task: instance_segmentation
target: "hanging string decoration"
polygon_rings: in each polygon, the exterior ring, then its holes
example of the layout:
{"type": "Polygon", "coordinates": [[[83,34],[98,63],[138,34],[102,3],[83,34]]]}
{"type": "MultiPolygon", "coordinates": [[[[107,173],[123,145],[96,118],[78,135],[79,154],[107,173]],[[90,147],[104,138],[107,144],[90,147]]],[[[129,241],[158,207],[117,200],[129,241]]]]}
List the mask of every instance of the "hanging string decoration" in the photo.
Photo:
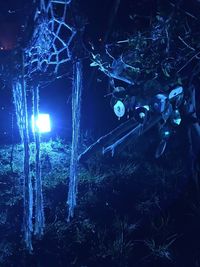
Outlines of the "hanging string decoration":
{"type": "Polygon", "coordinates": [[[32,248],[33,221],[34,221],[34,234],[39,237],[41,237],[44,231],[44,227],[45,223],[43,201],[41,169],[40,162],[40,135],[39,130],[36,129],[34,136],[35,142],[35,168],[34,197],[33,194],[33,182],[30,176],[30,156],[29,141],[27,95],[27,86],[31,86],[33,95],[33,113],[36,118],[39,114],[39,96],[40,78],[45,79],[50,76],[56,77],[57,74],[61,74],[63,69],[66,71],[65,64],[71,60],[70,46],[76,33],[74,29],[68,25],[66,21],[68,8],[71,1],[63,0],[40,0],[39,5],[34,18],[34,22],[35,28],[30,41],[22,53],[23,55],[23,72],[21,76],[15,78],[16,82],[13,83],[13,95],[16,112],[17,121],[22,142],[24,151],[23,188],[24,212],[23,225],[24,240],[27,248],[30,252],[32,248]],[[33,206],[35,214],[33,218],[33,206]],[[37,81],[37,86],[35,86],[35,81],[37,81]],[[35,79],[36,75],[38,79],[35,79]],[[61,71],[61,66],[63,67],[61,71]]]}
{"type": "Polygon", "coordinates": [[[16,118],[21,140],[23,140],[23,130],[24,120],[23,111],[22,102],[23,104],[22,97],[22,92],[21,83],[19,81],[15,81],[14,83],[13,81],[12,88],[13,102],[14,102],[16,118]]]}
{"type": "Polygon", "coordinates": [[[73,43],[77,43],[74,37],[77,33],[76,29],[67,23],[69,7],[71,1],[63,0],[40,0],[39,5],[34,18],[34,22],[35,28],[33,32],[31,40],[23,51],[23,74],[15,79],[18,81],[13,84],[13,95],[16,111],[17,120],[24,151],[24,184],[23,188],[24,210],[24,222],[23,226],[24,238],[25,243],[28,250],[32,251],[32,243],[33,225],[34,227],[34,234],[39,237],[43,235],[45,223],[43,202],[42,185],[40,158],[40,134],[37,128],[34,134],[35,148],[35,166],[34,195],[33,194],[33,182],[30,176],[30,157],[29,144],[27,94],[26,86],[31,87],[33,96],[33,114],[36,119],[39,114],[39,90],[41,85],[41,81],[47,80],[51,77],[55,78],[64,73],[69,72],[66,67],[66,63],[74,61],[73,76],[72,109],[72,147],[70,169],[68,204],[69,207],[68,220],[74,215],[74,209],[76,205],[78,166],[78,146],[80,134],[80,110],[82,86],[82,62],[73,55],[73,43]],[[34,221],[33,218],[33,209],[34,211],[34,221]]]}
{"type": "Polygon", "coordinates": [[[40,73],[44,73],[47,75],[57,74],[58,72],[62,72],[63,68],[61,68],[64,64],[70,61],[72,56],[70,50],[70,46],[74,37],[76,33],[75,29],[66,23],[68,7],[71,1],[61,0],[59,1],[53,0],[46,2],[44,0],[40,0],[40,6],[35,15],[34,21],[36,26],[31,40],[29,45],[26,50],[26,74],[30,79],[33,74],[40,73]]]}
{"type": "Polygon", "coordinates": [[[68,202],[67,202],[69,207],[68,216],[68,222],[74,215],[74,209],[76,205],[77,186],[78,170],[78,154],[79,148],[78,143],[79,145],[80,131],[81,106],[82,88],[82,64],[81,60],[77,61],[74,65],[73,76],[73,81],[72,102],[72,148],[71,152],[70,173],[69,189],[68,196],[68,202]]]}
{"type": "Polygon", "coordinates": [[[23,205],[24,209],[23,218],[23,228],[24,240],[27,248],[30,252],[32,249],[32,238],[33,224],[32,220],[33,216],[33,193],[32,182],[30,174],[30,158],[29,137],[28,114],[26,88],[26,84],[24,78],[24,72],[23,70],[21,83],[18,81],[13,83],[13,95],[16,114],[20,135],[24,150],[23,167],[23,205]]]}
{"type": "MultiPolygon", "coordinates": [[[[36,153],[35,154],[35,227],[34,232],[36,236],[40,238],[43,235],[45,224],[44,210],[43,203],[42,184],[41,171],[40,150],[40,134],[39,130],[35,124],[34,138],[35,140],[36,153]]],[[[38,118],[39,114],[39,87],[37,86],[33,88],[33,114],[34,118],[38,118]]]]}
{"type": "MultiPolygon", "coordinates": [[[[35,20],[36,27],[30,44],[26,50],[26,74],[28,79],[32,79],[35,74],[46,74],[46,76],[52,76],[62,73],[64,64],[75,59],[71,48],[72,42],[77,32],[77,30],[66,22],[68,8],[71,1],[61,0],[52,0],[48,2],[41,0],[39,8],[36,13],[35,20]]],[[[76,206],[76,202],[78,167],[78,144],[80,129],[80,108],[82,84],[82,66],[80,61],[75,63],[74,64],[74,76],[72,104],[72,148],[71,157],[68,201],[69,209],[68,219],[74,216],[74,207],[76,206]]],[[[40,218],[37,221],[43,224],[44,220],[40,218]]],[[[38,210],[42,211],[41,202],[40,203],[40,209],[38,206],[38,210]]],[[[39,147],[39,140],[38,138],[36,146],[39,147]]],[[[41,193],[41,188],[37,190],[41,193]]],[[[40,228],[43,228],[42,224],[40,228]]]]}

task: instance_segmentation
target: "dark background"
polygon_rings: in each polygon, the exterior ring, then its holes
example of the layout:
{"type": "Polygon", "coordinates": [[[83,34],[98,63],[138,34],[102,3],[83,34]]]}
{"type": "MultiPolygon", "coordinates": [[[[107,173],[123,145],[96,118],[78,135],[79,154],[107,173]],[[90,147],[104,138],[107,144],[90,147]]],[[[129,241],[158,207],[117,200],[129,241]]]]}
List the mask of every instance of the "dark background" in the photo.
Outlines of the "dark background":
{"type": "MultiPolygon", "coordinates": [[[[162,213],[171,204],[171,213],[166,210],[166,218],[170,217],[174,225],[171,231],[171,223],[168,227],[168,219],[161,221],[158,226],[164,224],[160,229],[161,237],[157,233],[157,229],[152,233],[152,222],[154,210],[147,215],[142,215],[142,220],[147,223],[139,229],[139,235],[132,238],[137,240],[142,238],[151,240],[152,235],[156,237],[162,243],[165,238],[177,233],[178,237],[174,247],[179,247],[174,254],[179,263],[171,261],[162,262],[156,261],[151,265],[145,264],[145,260],[138,262],[137,266],[175,266],[179,267],[198,266],[200,261],[194,261],[199,258],[199,225],[200,221],[199,202],[188,203],[183,196],[175,202],[179,195],[184,193],[187,178],[185,174],[176,172],[175,165],[184,154],[180,144],[180,137],[178,133],[173,139],[173,144],[169,141],[169,148],[175,155],[169,155],[155,161],[152,156],[150,135],[145,135],[138,145],[141,155],[137,160],[142,163],[135,176],[129,175],[128,180],[123,171],[120,177],[115,170],[112,179],[108,178],[105,182],[96,182],[92,186],[90,180],[80,188],[80,201],[84,207],[84,212],[83,221],[80,219],[80,227],[84,234],[89,230],[81,226],[91,218],[100,225],[102,220],[107,222],[108,228],[108,240],[112,239],[112,224],[110,223],[116,214],[129,214],[130,221],[136,221],[135,214],[132,208],[146,195],[154,192],[154,187],[164,197],[162,213]],[[89,191],[88,200],[82,201],[81,197],[85,197],[85,191],[89,191]],[[164,167],[163,172],[159,172],[158,166],[164,167]],[[176,183],[178,177],[181,183],[176,183]]],[[[88,22],[84,36],[84,41],[87,47],[93,43],[97,51],[101,52],[105,43],[120,39],[139,30],[148,29],[148,21],[144,18],[151,15],[155,16],[160,8],[158,2],[149,0],[143,1],[121,1],[117,15],[113,17],[113,11],[116,1],[106,0],[99,1],[91,0],[83,1],[79,3],[78,11],[87,18],[88,22]],[[131,17],[135,13],[139,15],[134,21],[131,17]]],[[[82,112],[82,133],[95,139],[127,118],[118,121],[109,104],[110,99],[105,97],[109,89],[108,78],[98,70],[89,67],[90,59],[85,59],[84,68],[82,112]]],[[[58,80],[40,90],[40,111],[50,113],[52,120],[52,133],[43,136],[48,138],[60,136],[70,141],[71,133],[71,105],[72,71],[69,65],[69,77],[58,80]]],[[[9,0],[0,3],[0,43],[3,49],[2,53],[5,61],[9,52],[16,47],[18,38],[24,38],[27,22],[33,14],[34,8],[34,1],[17,1],[9,0]]],[[[20,141],[16,121],[11,89],[8,82],[1,80],[0,87],[0,144],[7,144],[20,141]]],[[[49,262],[49,266],[59,264],[57,259],[61,259],[65,267],[69,260],[70,254],[60,248],[61,242],[56,243],[48,234],[46,240],[42,240],[39,246],[34,246],[35,251],[32,258],[30,254],[27,261],[35,267],[33,259],[36,261],[40,258],[45,261],[49,262]],[[49,248],[49,253],[45,254],[45,247],[49,248]],[[54,253],[58,253],[58,257],[54,257],[54,253]]],[[[49,191],[49,206],[50,222],[54,220],[54,212],[58,205],[64,210],[61,214],[66,220],[66,211],[63,207],[63,203],[66,203],[66,187],[61,185],[49,191]]],[[[77,241],[75,248],[70,247],[71,252],[82,256],[84,260],[78,266],[87,266],[83,263],[88,253],[98,254],[98,247],[91,252],[90,247],[96,247],[92,243],[97,237],[92,230],[82,247],[77,241]]],[[[99,162],[94,161],[94,175],[91,179],[95,180],[96,169],[103,167],[108,170],[112,166],[119,166],[122,162],[119,154],[117,158],[107,157],[102,165],[97,166],[99,162]]],[[[134,257],[141,258],[152,253],[139,241],[139,249],[134,247],[130,262],[135,264],[134,257]]],[[[200,2],[185,0],[183,8],[199,17],[200,2]]],[[[22,207],[16,206],[8,210],[15,211],[10,218],[13,227],[8,230],[12,233],[15,229],[18,240],[20,230],[16,230],[14,221],[22,207]]],[[[92,266],[117,266],[103,263],[110,260],[102,257],[102,258],[102,262],[97,260],[92,266]]],[[[19,266],[17,261],[23,259],[20,248],[16,253],[16,258],[13,266],[19,266]]],[[[71,232],[67,230],[63,241],[71,246],[70,237],[71,232]]],[[[171,1],[159,1],[167,11],[171,1]]],[[[193,196],[194,190],[189,196],[189,201],[193,196]]],[[[137,162],[130,156],[131,163],[137,162]]],[[[9,177],[5,176],[5,181],[9,181],[9,177]]],[[[5,69],[3,67],[0,71],[4,73],[5,69]]],[[[28,115],[31,117],[31,107],[28,115]]],[[[24,266],[30,265],[24,262],[24,266]]],[[[72,224],[76,228],[77,224],[72,224]]],[[[99,234],[104,235],[104,231],[99,234]]]]}

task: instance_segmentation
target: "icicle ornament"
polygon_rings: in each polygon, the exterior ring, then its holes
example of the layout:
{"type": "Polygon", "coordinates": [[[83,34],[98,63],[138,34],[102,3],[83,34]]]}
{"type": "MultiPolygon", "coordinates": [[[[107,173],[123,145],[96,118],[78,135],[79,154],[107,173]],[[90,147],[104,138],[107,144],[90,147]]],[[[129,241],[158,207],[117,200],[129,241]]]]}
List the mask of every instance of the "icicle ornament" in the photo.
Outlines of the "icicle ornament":
{"type": "Polygon", "coordinates": [[[83,62],[79,61],[74,64],[73,75],[73,79],[72,100],[72,145],[71,152],[70,171],[69,184],[68,199],[67,204],[68,202],[68,222],[74,215],[74,209],[76,205],[77,188],[78,174],[78,150],[79,146],[80,130],[81,107],[82,89],[82,63],[83,62]]]}
{"type": "MultiPolygon", "coordinates": [[[[40,149],[40,131],[35,131],[34,133],[35,147],[36,150],[35,155],[35,217],[34,234],[40,238],[43,235],[45,223],[44,213],[43,200],[42,185],[41,170],[40,149]]],[[[39,88],[38,86],[33,89],[33,113],[34,117],[38,117],[39,115],[39,88]]]]}

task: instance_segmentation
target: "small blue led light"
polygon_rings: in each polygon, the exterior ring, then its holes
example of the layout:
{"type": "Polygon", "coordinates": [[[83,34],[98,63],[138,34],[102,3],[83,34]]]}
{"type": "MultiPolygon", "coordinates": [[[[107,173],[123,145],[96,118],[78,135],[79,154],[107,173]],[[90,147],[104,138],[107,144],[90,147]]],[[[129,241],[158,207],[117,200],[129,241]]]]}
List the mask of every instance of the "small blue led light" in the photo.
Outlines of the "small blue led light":
{"type": "Polygon", "coordinates": [[[51,132],[51,125],[50,118],[49,114],[39,114],[37,118],[34,117],[34,115],[32,115],[32,129],[33,133],[37,132],[42,133],[46,133],[51,132]]]}
{"type": "Polygon", "coordinates": [[[172,119],[171,119],[173,124],[178,125],[180,125],[181,121],[182,121],[181,116],[179,110],[174,110],[173,114],[172,115],[172,119]]]}
{"type": "Polygon", "coordinates": [[[169,137],[171,133],[169,132],[171,131],[168,130],[164,131],[164,135],[165,137],[169,137]]]}

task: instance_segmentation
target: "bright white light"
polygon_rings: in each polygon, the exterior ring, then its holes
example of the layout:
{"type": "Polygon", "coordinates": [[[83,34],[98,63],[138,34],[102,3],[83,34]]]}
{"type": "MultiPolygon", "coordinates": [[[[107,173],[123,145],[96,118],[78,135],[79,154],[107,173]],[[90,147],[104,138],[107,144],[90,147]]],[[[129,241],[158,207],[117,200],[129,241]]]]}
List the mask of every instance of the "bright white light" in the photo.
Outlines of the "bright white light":
{"type": "Polygon", "coordinates": [[[50,118],[49,114],[39,114],[37,118],[34,117],[34,115],[32,115],[32,131],[35,132],[46,133],[51,131],[51,127],[50,118]]]}

